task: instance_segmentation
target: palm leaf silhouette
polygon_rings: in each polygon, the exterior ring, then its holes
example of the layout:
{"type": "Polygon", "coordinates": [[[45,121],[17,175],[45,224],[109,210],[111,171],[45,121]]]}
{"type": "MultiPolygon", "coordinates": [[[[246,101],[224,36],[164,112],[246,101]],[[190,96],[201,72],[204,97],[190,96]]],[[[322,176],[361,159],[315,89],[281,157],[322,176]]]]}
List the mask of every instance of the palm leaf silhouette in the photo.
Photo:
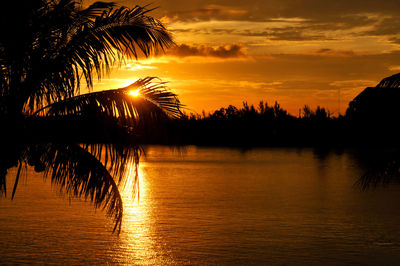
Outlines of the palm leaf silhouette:
{"type": "Polygon", "coordinates": [[[374,162],[370,162],[368,166],[368,170],[357,180],[356,185],[363,190],[367,190],[371,188],[376,188],[380,186],[386,186],[391,184],[400,183],[400,155],[398,152],[396,153],[380,154],[379,159],[375,158],[374,162]]]}
{"type": "Polygon", "coordinates": [[[0,29],[2,33],[0,37],[0,73],[1,113],[8,115],[22,113],[31,114],[47,105],[73,97],[80,94],[81,78],[85,80],[90,91],[96,75],[99,79],[109,72],[111,67],[125,59],[132,58],[138,58],[142,55],[147,57],[159,50],[163,50],[173,44],[171,36],[161,22],[147,15],[151,10],[146,7],[117,7],[112,3],[97,2],[84,9],[76,2],[71,0],[55,1],[38,0],[34,1],[23,0],[19,1],[8,1],[1,14],[0,29]],[[15,25],[14,29],[10,29],[10,23],[15,25]],[[21,5],[25,6],[21,13],[21,5]]]}
{"type": "Polygon", "coordinates": [[[116,144],[87,144],[83,145],[73,144],[60,144],[51,143],[47,144],[30,144],[24,146],[15,162],[10,162],[5,165],[0,165],[0,195],[6,194],[6,176],[7,168],[18,165],[18,168],[13,187],[12,198],[14,198],[22,168],[25,169],[28,164],[33,167],[36,172],[43,172],[45,179],[50,178],[51,182],[59,187],[61,192],[73,197],[77,197],[89,199],[93,204],[95,208],[100,208],[106,211],[107,215],[113,218],[114,222],[114,226],[113,231],[120,232],[122,223],[123,211],[123,205],[120,191],[123,190],[128,182],[133,182],[133,192],[134,197],[138,192],[138,171],[139,159],[142,149],[138,145],[116,144]]]}
{"type": "MultiPolygon", "coordinates": [[[[81,146],[74,144],[42,144],[28,146],[25,159],[30,165],[34,166],[36,171],[44,171],[44,178],[49,177],[52,183],[58,185],[61,191],[72,197],[82,197],[88,199],[93,203],[95,208],[101,208],[106,210],[107,215],[113,217],[114,223],[114,230],[120,232],[121,228],[123,213],[123,206],[120,191],[125,185],[128,176],[127,171],[134,171],[134,180],[128,180],[137,184],[138,178],[138,166],[140,149],[134,146],[130,147],[124,146],[102,145],[96,144],[81,146]]],[[[137,185],[133,185],[135,190],[137,185]]],[[[134,195],[138,192],[134,190],[134,195]]]]}
{"type": "MultiPolygon", "coordinates": [[[[0,11],[0,90],[0,120],[21,122],[23,116],[79,116],[99,121],[105,127],[112,125],[133,128],[135,133],[146,127],[156,125],[159,121],[180,116],[182,106],[174,93],[168,90],[166,84],[151,77],[142,79],[124,88],[98,92],[93,92],[93,78],[101,79],[112,67],[128,59],[136,59],[149,56],[174,44],[171,35],[161,22],[148,15],[151,10],[146,7],[118,7],[113,3],[97,2],[84,9],[81,2],[72,0],[20,0],[5,2],[0,11]],[[90,93],[81,95],[81,85],[84,81],[90,93]],[[138,97],[132,97],[129,92],[134,89],[141,91],[138,97]]],[[[125,185],[128,168],[133,165],[136,181],[140,150],[139,146],[125,147],[121,144],[106,145],[90,144],[83,145],[71,144],[36,144],[22,149],[18,159],[6,160],[4,167],[0,163],[0,193],[6,193],[5,176],[8,169],[15,160],[21,169],[23,161],[33,165],[38,172],[44,170],[47,176],[51,176],[52,182],[59,184],[69,195],[89,197],[96,207],[106,208],[108,213],[114,217],[116,229],[120,230],[122,213],[122,203],[118,188],[125,185]]],[[[19,169],[13,191],[14,196],[21,170],[19,169]]]]}
{"type": "Polygon", "coordinates": [[[164,82],[152,82],[156,78],[148,77],[150,78],[141,79],[124,88],[90,93],[72,97],[67,99],[50,105],[37,111],[36,115],[56,116],[65,115],[78,115],[97,119],[101,121],[105,119],[112,119],[119,120],[122,124],[131,126],[135,129],[156,124],[161,120],[169,118],[178,118],[181,114],[181,105],[176,95],[167,89],[164,82]],[[130,94],[133,89],[139,94],[135,97],[130,94]]]}

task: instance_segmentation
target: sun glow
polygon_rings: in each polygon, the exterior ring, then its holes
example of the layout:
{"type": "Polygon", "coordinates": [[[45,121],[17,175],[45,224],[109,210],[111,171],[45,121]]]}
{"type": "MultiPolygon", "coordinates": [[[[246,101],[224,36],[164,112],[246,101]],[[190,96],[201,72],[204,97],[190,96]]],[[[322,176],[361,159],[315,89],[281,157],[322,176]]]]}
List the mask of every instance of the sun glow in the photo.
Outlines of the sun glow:
{"type": "Polygon", "coordinates": [[[130,90],[129,93],[131,96],[136,97],[140,95],[139,90],[130,90]]]}

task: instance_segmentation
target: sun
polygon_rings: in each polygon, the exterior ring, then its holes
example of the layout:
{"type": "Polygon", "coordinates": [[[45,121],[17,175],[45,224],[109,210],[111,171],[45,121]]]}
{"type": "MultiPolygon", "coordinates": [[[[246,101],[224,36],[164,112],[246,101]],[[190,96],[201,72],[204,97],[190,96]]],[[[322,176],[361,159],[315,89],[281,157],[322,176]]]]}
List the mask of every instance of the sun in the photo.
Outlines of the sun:
{"type": "Polygon", "coordinates": [[[136,97],[140,95],[139,90],[130,90],[129,93],[131,96],[136,97]]]}

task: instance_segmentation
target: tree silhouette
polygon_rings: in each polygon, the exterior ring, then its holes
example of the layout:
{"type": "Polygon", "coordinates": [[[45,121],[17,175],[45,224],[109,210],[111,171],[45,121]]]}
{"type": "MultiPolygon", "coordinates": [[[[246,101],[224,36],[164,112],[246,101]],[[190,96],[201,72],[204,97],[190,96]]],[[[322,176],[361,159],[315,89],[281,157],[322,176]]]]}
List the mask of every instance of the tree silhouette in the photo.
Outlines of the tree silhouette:
{"type": "Polygon", "coordinates": [[[160,82],[156,87],[151,84],[152,78],[143,79],[125,88],[99,93],[80,94],[81,84],[85,83],[91,93],[94,77],[101,78],[110,71],[111,67],[126,59],[146,57],[173,44],[171,36],[161,22],[147,15],[150,10],[144,7],[137,6],[133,8],[118,7],[113,3],[97,2],[84,9],[81,3],[71,0],[20,0],[5,2],[0,12],[0,117],[14,119],[23,115],[58,115],[75,113],[82,114],[89,111],[96,112],[101,111],[102,115],[121,116],[125,119],[137,119],[139,115],[144,115],[144,109],[151,110],[151,116],[162,114],[178,116],[180,104],[175,94],[167,90],[164,84],[160,82]],[[135,100],[130,100],[128,93],[134,86],[145,91],[135,100]],[[154,112],[157,108],[161,112],[154,112]]]}
{"type": "Polygon", "coordinates": [[[137,134],[141,129],[153,126],[162,119],[179,117],[181,113],[181,105],[176,95],[169,90],[164,83],[153,77],[149,77],[138,80],[127,87],[98,92],[93,92],[93,79],[100,79],[110,72],[112,66],[119,65],[125,60],[147,57],[174,44],[170,34],[160,21],[148,15],[151,10],[144,7],[117,7],[115,3],[97,2],[85,8],[80,1],[66,0],[14,0],[3,2],[0,12],[0,121],[6,130],[11,132],[8,138],[2,138],[0,142],[0,194],[6,194],[6,175],[9,168],[18,167],[12,198],[14,195],[23,166],[30,165],[38,172],[43,172],[70,195],[89,198],[96,207],[103,207],[115,220],[115,229],[120,229],[123,210],[119,189],[126,182],[127,164],[135,167],[135,189],[140,151],[139,143],[129,146],[120,139],[115,139],[115,143],[105,145],[66,143],[61,144],[53,143],[23,143],[25,139],[20,139],[15,143],[8,141],[15,139],[13,128],[9,124],[22,125],[25,117],[62,117],[83,118],[87,121],[96,121],[106,127],[113,125],[137,134]],[[89,93],[81,94],[82,84],[87,86],[89,93]],[[132,90],[139,92],[134,97],[130,94],[132,90]]]}

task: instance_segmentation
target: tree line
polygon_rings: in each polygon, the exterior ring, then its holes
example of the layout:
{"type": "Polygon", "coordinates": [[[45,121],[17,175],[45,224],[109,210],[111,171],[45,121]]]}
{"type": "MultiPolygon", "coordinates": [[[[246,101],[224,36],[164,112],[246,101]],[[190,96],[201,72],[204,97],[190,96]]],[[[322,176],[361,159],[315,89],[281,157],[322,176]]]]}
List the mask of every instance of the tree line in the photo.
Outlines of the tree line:
{"type": "Polygon", "coordinates": [[[242,102],[242,107],[237,107],[233,105],[229,105],[227,108],[223,107],[207,114],[203,109],[202,114],[194,113],[187,114],[184,111],[181,119],[186,120],[279,120],[279,121],[300,119],[309,120],[331,120],[336,118],[332,116],[330,111],[323,107],[317,105],[316,109],[312,109],[309,105],[305,105],[302,109],[299,109],[299,113],[297,117],[289,114],[287,110],[283,109],[280,104],[276,101],[273,105],[269,105],[267,101],[260,101],[256,106],[252,104],[250,105],[246,102],[242,102]]]}

